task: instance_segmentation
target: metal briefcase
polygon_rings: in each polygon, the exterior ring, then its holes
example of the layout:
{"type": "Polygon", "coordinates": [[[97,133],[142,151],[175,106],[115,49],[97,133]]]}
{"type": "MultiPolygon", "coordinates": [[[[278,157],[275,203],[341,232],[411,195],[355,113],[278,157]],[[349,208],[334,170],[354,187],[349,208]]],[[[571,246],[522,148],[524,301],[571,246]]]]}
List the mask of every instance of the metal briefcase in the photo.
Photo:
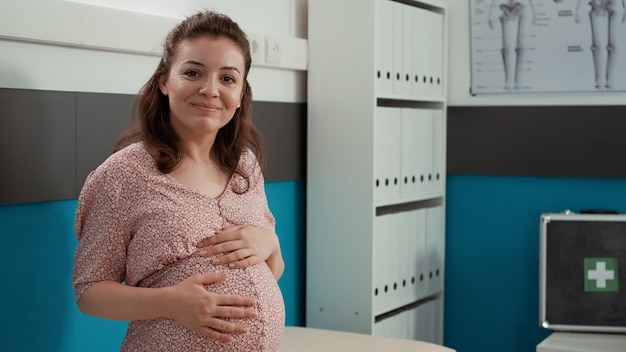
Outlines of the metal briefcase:
{"type": "Polygon", "coordinates": [[[556,331],[605,332],[626,332],[626,214],[575,214],[567,211],[563,213],[547,213],[540,216],[540,327],[556,331]]]}

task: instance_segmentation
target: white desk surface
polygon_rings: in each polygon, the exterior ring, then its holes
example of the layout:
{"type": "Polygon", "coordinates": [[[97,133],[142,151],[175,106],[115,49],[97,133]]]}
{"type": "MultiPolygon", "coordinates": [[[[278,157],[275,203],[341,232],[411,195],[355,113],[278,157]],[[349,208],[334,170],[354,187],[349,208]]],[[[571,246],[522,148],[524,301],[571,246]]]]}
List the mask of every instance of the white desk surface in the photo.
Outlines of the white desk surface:
{"type": "Polygon", "coordinates": [[[537,346],[536,352],[622,352],[626,351],[626,334],[618,334],[580,333],[554,332],[537,346]]]}
{"type": "Polygon", "coordinates": [[[280,352],[318,352],[322,351],[326,352],[345,351],[366,352],[391,351],[398,352],[402,351],[423,352],[456,352],[452,349],[438,345],[421,341],[381,337],[362,334],[343,332],[310,328],[286,326],[280,352]]]}

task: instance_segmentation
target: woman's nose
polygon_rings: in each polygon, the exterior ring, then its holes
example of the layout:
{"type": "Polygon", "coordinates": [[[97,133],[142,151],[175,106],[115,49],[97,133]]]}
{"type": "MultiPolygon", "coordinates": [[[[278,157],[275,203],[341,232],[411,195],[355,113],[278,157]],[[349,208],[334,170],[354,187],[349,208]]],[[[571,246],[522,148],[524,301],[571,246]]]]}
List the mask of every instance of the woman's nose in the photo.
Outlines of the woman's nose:
{"type": "Polygon", "coordinates": [[[218,88],[219,86],[217,81],[213,79],[206,79],[202,84],[199,91],[200,94],[211,96],[217,96],[218,94],[218,88]]]}

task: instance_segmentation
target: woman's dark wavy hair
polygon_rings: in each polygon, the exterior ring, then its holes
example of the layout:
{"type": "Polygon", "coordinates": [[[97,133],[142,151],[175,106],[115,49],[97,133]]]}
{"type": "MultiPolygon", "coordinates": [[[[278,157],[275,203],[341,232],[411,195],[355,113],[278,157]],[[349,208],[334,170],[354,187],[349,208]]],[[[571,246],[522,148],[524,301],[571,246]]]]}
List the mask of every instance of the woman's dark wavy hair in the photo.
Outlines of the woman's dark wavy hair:
{"type": "Polygon", "coordinates": [[[159,170],[164,173],[169,173],[178,167],[182,160],[182,142],[171,126],[168,97],[161,92],[159,84],[168,75],[173,58],[181,42],[205,36],[216,38],[226,38],[234,42],[242,52],[245,62],[243,93],[241,103],[230,122],[219,130],[211,152],[222,168],[230,175],[239,174],[247,181],[248,187],[244,188],[242,193],[246,191],[250,184],[250,170],[242,170],[237,167],[241,153],[247,146],[253,150],[260,165],[264,165],[260,134],[252,122],[252,91],[247,79],[251,63],[251,57],[248,39],[237,23],[225,15],[210,11],[202,11],[188,17],[170,31],[164,42],[162,58],[152,76],[141,89],[135,99],[135,107],[134,111],[135,121],[132,127],[120,136],[113,151],[117,151],[136,141],[142,141],[153,156],[159,170]]]}

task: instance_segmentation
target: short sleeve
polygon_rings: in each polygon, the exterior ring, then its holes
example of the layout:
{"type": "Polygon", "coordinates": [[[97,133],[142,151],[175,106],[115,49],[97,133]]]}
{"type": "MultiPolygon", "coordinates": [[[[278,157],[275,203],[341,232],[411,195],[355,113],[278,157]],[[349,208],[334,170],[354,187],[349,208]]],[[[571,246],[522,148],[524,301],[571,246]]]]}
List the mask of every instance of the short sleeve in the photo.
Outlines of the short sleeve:
{"type": "Polygon", "coordinates": [[[111,172],[104,164],[89,175],[80,194],[75,219],[75,231],[79,242],[74,256],[73,285],[77,301],[88,287],[98,282],[108,280],[123,282],[125,278],[126,258],[126,251],[131,235],[131,227],[129,223],[130,197],[125,191],[124,182],[118,177],[121,173],[111,172]]]}

